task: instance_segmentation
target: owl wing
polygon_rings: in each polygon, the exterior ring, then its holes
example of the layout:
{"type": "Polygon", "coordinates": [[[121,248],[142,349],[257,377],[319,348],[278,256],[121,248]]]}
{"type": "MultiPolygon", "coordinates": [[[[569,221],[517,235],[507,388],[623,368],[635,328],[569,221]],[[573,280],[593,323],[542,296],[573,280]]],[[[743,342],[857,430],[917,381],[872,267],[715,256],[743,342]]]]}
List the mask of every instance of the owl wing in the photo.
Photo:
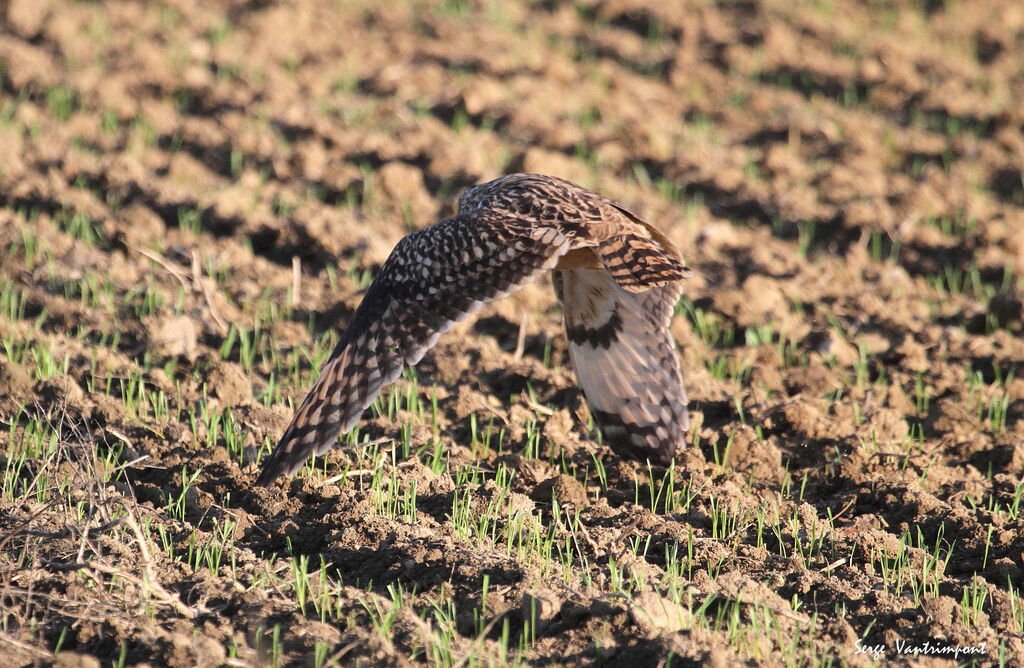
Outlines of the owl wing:
{"type": "Polygon", "coordinates": [[[397,245],[374,280],[274,451],[264,462],[256,484],[265,487],[282,474],[293,474],[309,456],[323,453],[335,445],[339,433],[350,430],[385,385],[395,381],[405,364],[416,365],[442,334],[485,304],[519,289],[556,265],[559,258],[570,250],[570,241],[556,227],[539,225],[481,208],[446,220],[405,237],[397,245]]]}
{"type": "Polygon", "coordinates": [[[672,460],[676,448],[683,444],[689,425],[687,402],[674,342],[669,331],[669,324],[682,290],[682,282],[676,281],[635,292],[624,289],[608,271],[583,268],[553,272],[555,289],[563,308],[571,362],[592,414],[602,430],[609,445],[620,454],[641,460],[648,459],[667,466],[672,460]]]}

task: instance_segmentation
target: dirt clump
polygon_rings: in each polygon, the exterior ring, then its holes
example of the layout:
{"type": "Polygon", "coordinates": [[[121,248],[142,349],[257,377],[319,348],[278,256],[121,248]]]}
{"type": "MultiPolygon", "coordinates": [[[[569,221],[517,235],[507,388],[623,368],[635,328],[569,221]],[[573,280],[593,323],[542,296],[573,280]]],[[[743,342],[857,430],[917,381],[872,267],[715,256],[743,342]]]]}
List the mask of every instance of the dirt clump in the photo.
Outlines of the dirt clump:
{"type": "Polygon", "coordinates": [[[13,665],[303,665],[693,663],[946,665],[955,659],[919,648],[958,648],[960,664],[1024,663],[1024,479],[1024,282],[1024,106],[1024,13],[1017,2],[726,3],[589,0],[575,3],[363,2],[53,3],[12,0],[0,9],[0,295],[0,653],[13,665]],[[255,475],[390,251],[403,236],[454,212],[462,188],[513,170],[551,173],[605,193],[661,228],[693,268],[670,329],[679,346],[693,422],[687,445],[669,469],[621,459],[606,447],[574,383],[557,303],[547,279],[480,310],[384,392],[342,444],[276,488],[255,489],[255,475]]]}

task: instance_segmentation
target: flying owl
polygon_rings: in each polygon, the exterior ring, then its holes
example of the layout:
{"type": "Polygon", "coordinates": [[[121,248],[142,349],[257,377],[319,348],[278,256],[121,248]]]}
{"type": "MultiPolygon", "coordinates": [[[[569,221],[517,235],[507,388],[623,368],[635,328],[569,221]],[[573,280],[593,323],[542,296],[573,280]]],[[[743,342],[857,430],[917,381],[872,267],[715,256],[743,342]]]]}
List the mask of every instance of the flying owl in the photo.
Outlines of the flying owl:
{"type": "Polygon", "coordinates": [[[609,445],[621,455],[668,465],[689,427],[687,400],[669,324],[682,290],[681,279],[690,274],[679,252],[662,233],[610,199],[559,178],[534,174],[513,174],[467,189],[459,200],[459,214],[402,238],[388,257],[274,451],[264,462],[256,485],[267,486],[282,474],[294,474],[308,457],[324,453],[336,445],[338,433],[349,431],[386,385],[397,379],[405,364],[416,365],[442,334],[486,303],[506,296],[551,270],[555,290],[563,309],[571,362],[587,402],[609,445]]]}

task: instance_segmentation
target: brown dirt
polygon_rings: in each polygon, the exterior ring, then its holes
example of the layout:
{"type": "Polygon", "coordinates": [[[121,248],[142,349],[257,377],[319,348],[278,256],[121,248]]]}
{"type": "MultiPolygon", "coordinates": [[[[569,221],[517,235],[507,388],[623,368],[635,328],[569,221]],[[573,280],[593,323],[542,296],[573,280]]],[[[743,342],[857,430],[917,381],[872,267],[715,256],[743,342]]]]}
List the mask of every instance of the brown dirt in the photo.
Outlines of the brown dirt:
{"type": "Polygon", "coordinates": [[[655,665],[670,653],[682,661],[870,664],[855,644],[888,645],[887,659],[904,664],[947,661],[894,653],[896,642],[987,647],[982,662],[1024,663],[1024,516],[1018,513],[1024,464],[1024,378],[1013,377],[1024,356],[1024,105],[1024,8],[1017,1],[660,3],[654,0],[512,3],[453,0],[381,3],[215,1],[61,3],[11,0],[0,28],[0,287],[10,308],[0,315],[0,438],[6,495],[0,503],[0,652],[12,665],[124,659],[128,665],[312,665],[317,642],[337,661],[395,665],[429,662],[422,639],[443,631],[433,602],[453,600],[453,663],[475,652],[496,664],[504,625],[516,639],[530,618],[537,626],[519,658],[532,663],[655,665]],[[681,454],[674,476],[680,503],[665,510],[664,471],[620,460],[597,443],[570,370],[557,307],[546,282],[486,308],[429,353],[415,374],[428,419],[402,406],[392,417],[368,412],[359,432],[368,438],[409,439],[414,449],[331,453],[313,474],[267,491],[252,489],[258,455],[280,434],[323,352],[360,299],[360,290],[400,237],[449,213],[460,188],[514,170],[561,175],[627,203],[669,234],[695,271],[672,329],[681,350],[695,424],[694,446],[681,454]],[[288,564],[303,556],[335,582],[336,609],[326,618],[297,606],[288,564]],[[499,537],[518,520],[543,527],[560,547],[547,570],[499,537]],[[461,535],[451,515],[467,492],[475,517],[500,504],[498,540],[461,535]],[[400,490],[416,488],[415,521],[383,511],[370,492],[377,469],[400,490]],[[228,526],[236,564],[212,569],[187,555],[228,526]],[[940,555],[935,587],[920,598],[885,569],[895,562],[918,575],[940,555]],[[23,456],[31,424],[44,424],[60,448],[23,456]],[[385,632],[369,611],[388,608],[399,585],[407,597],[385,632]],[[166,408],[133,409],[130,392],[165,396],[166,408]],[[504,431],[501,449],[472,442],[488,425],[504,431]],[[199,418],[229,409],[233,423],[213,430],[199,418]],[[254,360],[230,327],[255,329],[254,360]],[[692,547],[676,580],[667,550],[692,547]],[[448,457],[447,471],[431,470],[434,438],[448,457]],[[301,299],[293,304],[293,258],[299,261],[301,299]],[[724,535],[718,523],[724,507],[738,524],[724,535]],[[521,323],[527,328],[523,356],[513,355],[521,323]],[[33,488],[43,470],[59,491],[33,488]],[[496,479],[502,466],[513,475],[508,492],[496,479]],[[541,434],[539,452],[528,451],[534,423],[541,434]],[[432,393],[440,409],[436,427],[429,418],[432,393]],[[268,649],[279,625],[281,653],[268,649]],[[200,472],[186,495],[182,478],[200,472]]]}

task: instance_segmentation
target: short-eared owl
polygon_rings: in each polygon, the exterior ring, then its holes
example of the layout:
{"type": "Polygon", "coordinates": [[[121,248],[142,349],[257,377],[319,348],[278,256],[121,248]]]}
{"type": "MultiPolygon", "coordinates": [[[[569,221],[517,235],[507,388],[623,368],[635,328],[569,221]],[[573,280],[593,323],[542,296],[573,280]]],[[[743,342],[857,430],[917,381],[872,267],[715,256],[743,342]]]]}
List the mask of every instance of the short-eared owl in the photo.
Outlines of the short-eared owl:
{"type": "Polygon", "coordinates": [[[687,401],[669,323],[688,271],[680,254],[662,233],[608,198],[557,178],[533,174],[513,174],[467,189],[460,198],[458,215],[404,237],[386,260],[273,453],[265,461],[256,485],[267,486],[280,475],[294,473],[310,455],[321,454],[335,445],[339,432],[349,431],[385,385],[396,380],[405,364],[415,365],[443,334],[484,304],[518,290],[547,271],[552,271],[555,290],[562,306],[572,365],[590,408],[611,447],[621,455],[668,464],[688,429],[687,401]]]}

